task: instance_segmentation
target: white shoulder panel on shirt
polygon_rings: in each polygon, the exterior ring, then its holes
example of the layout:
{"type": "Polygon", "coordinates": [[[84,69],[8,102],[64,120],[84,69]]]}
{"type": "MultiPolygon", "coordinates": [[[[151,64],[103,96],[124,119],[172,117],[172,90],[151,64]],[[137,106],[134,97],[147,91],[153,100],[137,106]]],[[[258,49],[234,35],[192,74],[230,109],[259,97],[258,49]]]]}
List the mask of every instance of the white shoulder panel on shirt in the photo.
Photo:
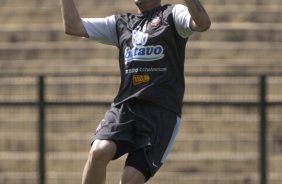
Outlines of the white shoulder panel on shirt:
{"type": "Polygon", "coordinates": [[[115,17],[114,15],[103,18],[82,18],[82,21],[85,28],[89,36],[89,38],[99,42],[102,43],[110,45],[118,45],[118,40],[116,30],[116,22],[115,17]]]}
{"type": "Polygon", "coordinates": [[[172,10],[173,18],[175,25],[176,29],[178,33],[181,37],[186,38],[190,36],[193,32],[190,28],[190,26],[189,28],[191,16],[190,14],[187,7],[181,4],[176,4],[173,8],[172,10]]]}

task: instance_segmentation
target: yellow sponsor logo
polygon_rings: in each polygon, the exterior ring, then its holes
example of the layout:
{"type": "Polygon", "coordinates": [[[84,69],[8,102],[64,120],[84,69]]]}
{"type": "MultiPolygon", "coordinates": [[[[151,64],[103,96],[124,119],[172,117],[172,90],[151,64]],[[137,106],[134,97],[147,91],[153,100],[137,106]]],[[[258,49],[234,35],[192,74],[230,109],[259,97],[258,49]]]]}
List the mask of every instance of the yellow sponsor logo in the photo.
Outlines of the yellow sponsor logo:
{"type": "Polygon", "coordinates": [[[150,76],[148,75],[134,75],[133,78],[133,85],[138,85],[144,83],[146,83],[150,81],[150,76]]]}

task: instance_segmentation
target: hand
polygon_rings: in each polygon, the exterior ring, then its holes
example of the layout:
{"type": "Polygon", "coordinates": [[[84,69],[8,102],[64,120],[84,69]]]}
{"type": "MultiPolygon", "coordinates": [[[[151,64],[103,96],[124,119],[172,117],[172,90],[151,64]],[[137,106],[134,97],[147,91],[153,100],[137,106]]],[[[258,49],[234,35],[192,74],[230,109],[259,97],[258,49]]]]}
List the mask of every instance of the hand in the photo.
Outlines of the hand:
{"type": "Polygon", "coordinates": [[[190,28],[195,31],[201,32],[205,31],[209,29],[211,25],[211,22],[209,17],[205,9],[199,0],[185,0],[185,2],[188,8],[191,15],[190,28]]]}

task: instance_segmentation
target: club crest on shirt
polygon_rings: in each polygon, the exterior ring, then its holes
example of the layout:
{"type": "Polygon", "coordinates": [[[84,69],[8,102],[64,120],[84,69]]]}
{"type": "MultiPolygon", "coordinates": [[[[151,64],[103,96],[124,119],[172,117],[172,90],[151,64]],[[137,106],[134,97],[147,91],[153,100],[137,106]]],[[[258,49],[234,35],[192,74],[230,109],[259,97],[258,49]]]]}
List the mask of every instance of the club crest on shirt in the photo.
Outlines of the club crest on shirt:
{"type": "Polygon", "coordinates": [[[135,30],[132,33],[132,42],[134,46],[143,46],[147,43],[148,37],[148,33],[145,33],[141,31],[135,30]]]}
{"type": "Polygon", "coordinates": [[[147,33],[145,33],[139,30],[134,30],[132,33],[132,43],[133,47],[132,48],[128,47],[125,48],[124,52],[124,56],[125,64],[126,64],[133,61],[155,61],[163,58],[164,56],[164,51],[163,46],[159,45],[152,45],[146,46],[146,44],[148,40],[149,34],[147,33]]]}
{"type": "Polygon", "coordinates": [[[160,26],[161,24],[162,19],[160,19],[162,18],[158,15],[154,17],[150,23],[150,25],[152,28],[156,28],[160,26]]]}

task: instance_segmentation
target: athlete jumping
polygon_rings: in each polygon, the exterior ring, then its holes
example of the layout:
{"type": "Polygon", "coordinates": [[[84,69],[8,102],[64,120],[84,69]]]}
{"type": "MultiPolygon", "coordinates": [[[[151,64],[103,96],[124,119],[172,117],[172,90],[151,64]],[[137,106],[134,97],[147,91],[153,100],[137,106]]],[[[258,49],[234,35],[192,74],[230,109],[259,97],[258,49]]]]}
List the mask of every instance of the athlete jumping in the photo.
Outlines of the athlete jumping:
{"type": "Polygon", "coordinates": [[[208,15],[199,0],[184,0],[184,4],[168,5],[161,5],[161,0],[135,0],[138,10],[137,14],[124,13],[103,18],[81,18],[73,0],[60,0],[63,19],[66,34],[88,38],[106,44],[116,46],[119,50],[119,62],[121,77],[121,83],[118,93],[109,109],[100,123],[94,135],[88,159],[83,172],[82,184],[104,184],[106,179],[106,169],[109,162],[128,153],[122,175],[119,184],[142,184],[149,180],[160,168],[164,163],[175,139],[180,125],[181,110],[185,86],[184,77],[184,65],[186,44],[189,37],[194,32],[204,32],[210,28],[211,22],[208,15]]]}

